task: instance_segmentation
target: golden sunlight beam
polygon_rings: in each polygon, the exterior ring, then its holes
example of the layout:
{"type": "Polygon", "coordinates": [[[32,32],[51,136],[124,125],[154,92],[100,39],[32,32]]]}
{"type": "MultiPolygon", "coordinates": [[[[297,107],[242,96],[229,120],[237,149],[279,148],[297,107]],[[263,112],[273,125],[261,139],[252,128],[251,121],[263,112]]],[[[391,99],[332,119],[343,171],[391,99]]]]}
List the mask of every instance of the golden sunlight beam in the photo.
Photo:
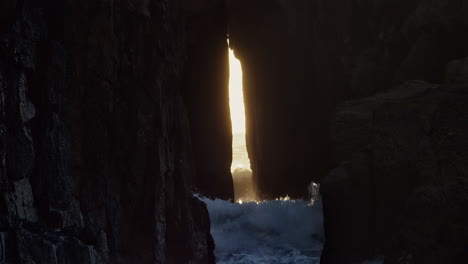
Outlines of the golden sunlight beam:
{"type": "Polygon", "coordinates": [[[234,56],[233,50],[229,49],[230,78],[229,83],[229,94],[233,141],[233,159],[231,168],[232,172],[239,168],[245,170],[250,170],[250,163],[246,149],[245,130],[245,115],[243,91],[242,80],[242,70],[240,61],[234,56]]]}
{"type": "Polygon", "coordinates": [[[229,58],[230,70],[229,89],[230,105],[231,113],[231,118],[233,134],[245,134],[245,116],[242,80],[242,70],[240,61],[235,57],[232,49],[229,49],[229,58]]]}
{"type": "Polygon", "coordinates": [[[232,150],[233,148],[231,169],[233,177],[235,195],[235,199],[241,203],[244,201],[256,201],[256,196],[253,185],[252,172],[250,168],[250,162],[246,147],[245,111],[244,104],[242,73],[241,63],[234,55],[233,50],[229,49],[230,78],[229,83],[229,89],[230,107],[233,139],[232,150]]]}

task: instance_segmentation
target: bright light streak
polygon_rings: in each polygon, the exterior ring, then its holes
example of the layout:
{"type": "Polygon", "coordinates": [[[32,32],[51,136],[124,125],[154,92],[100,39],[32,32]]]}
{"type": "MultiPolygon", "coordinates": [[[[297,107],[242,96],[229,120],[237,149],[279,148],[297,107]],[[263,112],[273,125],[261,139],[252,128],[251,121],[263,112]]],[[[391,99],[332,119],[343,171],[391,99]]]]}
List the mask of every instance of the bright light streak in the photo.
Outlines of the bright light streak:
{"type": "Polygon", "coordinates": [[[242,81],[242,69],[240,61],[234,56],[233,50],[229,49],[230,76],[229,85],[229,91],[231,115],[233,134],[245,134],[245,114],[244,101],[242,81]]]}

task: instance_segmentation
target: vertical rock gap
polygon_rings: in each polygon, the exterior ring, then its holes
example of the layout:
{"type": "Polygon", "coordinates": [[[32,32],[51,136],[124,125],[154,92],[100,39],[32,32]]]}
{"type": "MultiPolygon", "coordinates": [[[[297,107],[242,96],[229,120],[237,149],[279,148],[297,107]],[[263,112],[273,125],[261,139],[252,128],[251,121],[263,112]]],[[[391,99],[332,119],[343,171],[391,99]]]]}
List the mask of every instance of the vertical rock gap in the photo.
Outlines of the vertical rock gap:
{"type": "Polygon", "coordinates": [[[243,75],[241,62],[236,57],[233,50],[229,47],[229,93],[230,111],[232,127],[232,134],[233,138],[232,143],[232,158],[231,171],[233,176],[235,200],[238,201],[252,201],[256,200],[256,196],[253,185],[252,172],[246,146],[245,111],[243,89],[243,75]]]}

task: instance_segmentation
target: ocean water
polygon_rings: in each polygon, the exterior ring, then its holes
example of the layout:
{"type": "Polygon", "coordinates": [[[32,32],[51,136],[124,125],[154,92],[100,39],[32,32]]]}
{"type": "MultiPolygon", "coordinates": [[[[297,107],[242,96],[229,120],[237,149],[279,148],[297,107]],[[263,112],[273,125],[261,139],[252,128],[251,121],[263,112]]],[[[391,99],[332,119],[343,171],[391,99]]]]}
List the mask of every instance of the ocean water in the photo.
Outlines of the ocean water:
{"type": "Polygon", "coordinates": [[[233,158],[231,166],[231,170],[233,171],[237,169],[244,169],[242,170],[250,169],[250,161],[247,153],[245,133],[234,133],[233,136],[233,142],[232,146],[233,150],[232,149],[233,158]]]}
{"type": "Polygon", "coordinates": [[[232,203],[226,201],[201,198],[207,205],[211,221],[211,232],[216,243],[215,254],[218,264],[288,264],[292,263],[305,264],[318,264],[323,246],[323,224],[322,207],[320,199],[314,202],[298,200],[280,199],[271,201],[232,203]]]}
{"type": "MultiPolygon", "coordinates": [[[[220,200],[212,200],[200,197],[207,205],[211,222],[211,233],[214,239],[216,248],[214,252],[217,264],[319,264],[324,240],[322,205],[317,184],[311,183],[308,187],[311,201],[283,199],[269,201],[255,202],[257,196],[253,187],[252,173],[246,148],[245,133],[234,133],[233,138],[233,160],[231,168],[233,178],[236,203],[220,200]]],[[[363,264],[382,264],[380,260],[363,262],[363,264]]]]}

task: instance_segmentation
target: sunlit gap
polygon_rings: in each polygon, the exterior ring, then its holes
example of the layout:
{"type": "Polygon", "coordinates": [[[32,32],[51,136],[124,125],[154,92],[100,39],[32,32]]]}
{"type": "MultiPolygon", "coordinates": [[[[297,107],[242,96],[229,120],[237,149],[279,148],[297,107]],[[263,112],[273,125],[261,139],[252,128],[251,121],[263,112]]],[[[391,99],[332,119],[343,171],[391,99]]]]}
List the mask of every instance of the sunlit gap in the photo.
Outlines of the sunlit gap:
{"type": "Polygon", "coordinates": [[[229,60],[230,70],[229,89],[230,107],[233,139],[232,146],[233,151],[232,156],[231,172],[232,172],[234,184],[235,199],[237,202],[248,201],[255,201],[256,197],[253,185],[252,172],[250,167],[250,163],[246,146],[245,110],[244,104],[243,85],[241,62],[235,57],[233,50],[229,48],[229,60]]]}

